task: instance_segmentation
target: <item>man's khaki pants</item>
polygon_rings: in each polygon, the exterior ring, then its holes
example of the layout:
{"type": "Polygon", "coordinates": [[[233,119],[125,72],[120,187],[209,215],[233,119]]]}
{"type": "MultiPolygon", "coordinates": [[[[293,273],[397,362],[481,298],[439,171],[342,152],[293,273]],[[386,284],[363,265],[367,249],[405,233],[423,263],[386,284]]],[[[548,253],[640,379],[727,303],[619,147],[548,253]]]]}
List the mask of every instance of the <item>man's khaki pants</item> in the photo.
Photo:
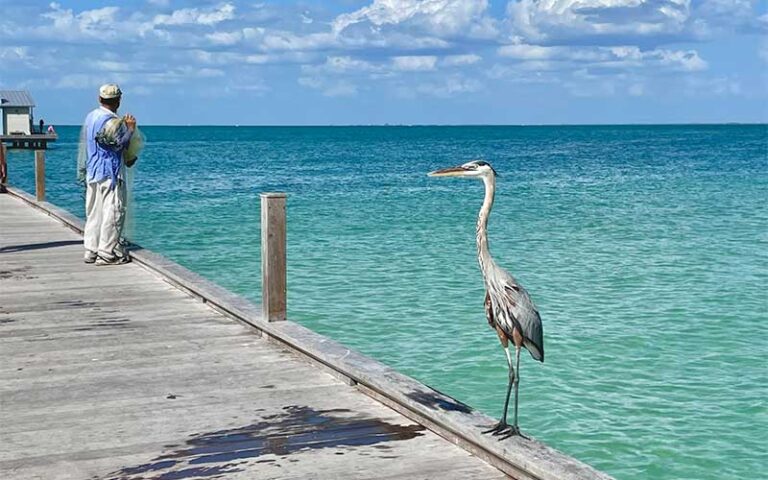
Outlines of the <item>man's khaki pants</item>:
{"type": "Polygon", "coordinates": [[[87,218],[84,231],[85,258],[92,257],[95,253],[106,259],[111,260],[118,256],[125,255],[119,243],[125,217],[126,188],[124,181],[118,181],[118,185],[114,189],[110,189],[112,179],[106,179],[100,182],[87,183],[85,210],[87,218]]]}

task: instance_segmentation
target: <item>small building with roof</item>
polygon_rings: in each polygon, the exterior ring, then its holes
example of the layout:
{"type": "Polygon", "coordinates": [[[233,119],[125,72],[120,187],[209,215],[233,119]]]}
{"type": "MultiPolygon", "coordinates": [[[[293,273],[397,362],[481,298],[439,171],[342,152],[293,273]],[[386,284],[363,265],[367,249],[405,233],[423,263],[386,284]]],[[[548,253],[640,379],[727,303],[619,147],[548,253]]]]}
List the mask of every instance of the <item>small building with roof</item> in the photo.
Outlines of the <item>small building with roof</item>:
{"type": "Polygon", "coordinates": [[[3,135],[31,135],[32,131],[33,111],[35,104],[29,92],[21,90],[0,90],[0,109],[2,112],[3,135]]]}
{"type": "Polygon", "coordinates": [[[33,112],[36,105],[30,93],[25,90],[0,90],[0,115],[2,119],[2,132],[0,132],[0,142],[8,144],[12,148],[22,148],[43,149],[47,148],[47,143],[56,141],[57,137],[56,133],[35,132],[33,112]]]}

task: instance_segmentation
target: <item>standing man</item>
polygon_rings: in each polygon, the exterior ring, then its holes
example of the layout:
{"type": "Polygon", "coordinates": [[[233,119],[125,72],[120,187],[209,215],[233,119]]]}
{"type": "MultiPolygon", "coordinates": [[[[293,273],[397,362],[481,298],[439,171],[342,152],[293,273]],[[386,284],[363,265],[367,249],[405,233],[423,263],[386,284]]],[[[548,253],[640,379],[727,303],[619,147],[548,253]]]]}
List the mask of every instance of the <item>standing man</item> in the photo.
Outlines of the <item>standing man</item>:
{"type": "Polygon", "coordinates": [[[41,118],[39,121],[39,132],[40,134],[44,134],[45,133],[44,128],[45,121],[41,118]]]}
{"type": "Polygon", "coordinates": [[[122,92],[117,84],[105,84],[99,88],[99,106],[88,114],[83,128],[86,154],[85,165],[86,197],[85,207],[87,219],[84,233],[85,263],[94,263],[98,265],[117,265],[130,262],[130,258],[120,243],[126,208],[126,188],[123,172],[123,152],[127,147],[136,128],[136,120],[130,113],[121,119],[116,113],[120,105],[122,92]]]}

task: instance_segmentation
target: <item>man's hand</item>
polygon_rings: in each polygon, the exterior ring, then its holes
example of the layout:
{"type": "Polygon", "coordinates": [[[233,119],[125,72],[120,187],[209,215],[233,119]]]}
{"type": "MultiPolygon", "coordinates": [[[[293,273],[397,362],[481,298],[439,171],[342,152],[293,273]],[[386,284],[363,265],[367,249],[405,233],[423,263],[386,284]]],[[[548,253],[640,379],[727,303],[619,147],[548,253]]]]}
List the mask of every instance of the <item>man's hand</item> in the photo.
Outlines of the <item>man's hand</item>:
{"type": "Polygon", "coordinates": [[[128,128],[132,131],[135,129],[136,125],[136,120],[134,116],[130,114],[126,114],[124,118],[125,123],[128,128]]]}

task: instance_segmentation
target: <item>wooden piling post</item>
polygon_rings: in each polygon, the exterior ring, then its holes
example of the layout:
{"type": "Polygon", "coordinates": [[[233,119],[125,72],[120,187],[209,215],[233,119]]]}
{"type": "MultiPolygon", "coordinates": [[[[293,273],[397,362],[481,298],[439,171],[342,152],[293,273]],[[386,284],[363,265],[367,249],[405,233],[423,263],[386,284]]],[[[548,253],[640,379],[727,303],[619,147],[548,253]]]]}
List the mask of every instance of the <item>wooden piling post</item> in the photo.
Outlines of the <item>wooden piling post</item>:
{"type": "Polygon", "coordinates": [[[286,320],[287,300],[286,259],[286,193],[261,193],[261,257],[262,279],[262,316],[267,321],[275,321],[286,320]]]}
{"type": "Polygon", "coordinates": [[[7,182],[7,151],[6,147],[3,142],[0,141],[0,193],[4,193],[6,190],[5,186],[7,182]]]}
{"type": "Polygon", "coordinates": [[[41,202],[45,200],[45,152],[41,150],[35,150],[35,174],[36,196],[37,201],[41,202]]]}

